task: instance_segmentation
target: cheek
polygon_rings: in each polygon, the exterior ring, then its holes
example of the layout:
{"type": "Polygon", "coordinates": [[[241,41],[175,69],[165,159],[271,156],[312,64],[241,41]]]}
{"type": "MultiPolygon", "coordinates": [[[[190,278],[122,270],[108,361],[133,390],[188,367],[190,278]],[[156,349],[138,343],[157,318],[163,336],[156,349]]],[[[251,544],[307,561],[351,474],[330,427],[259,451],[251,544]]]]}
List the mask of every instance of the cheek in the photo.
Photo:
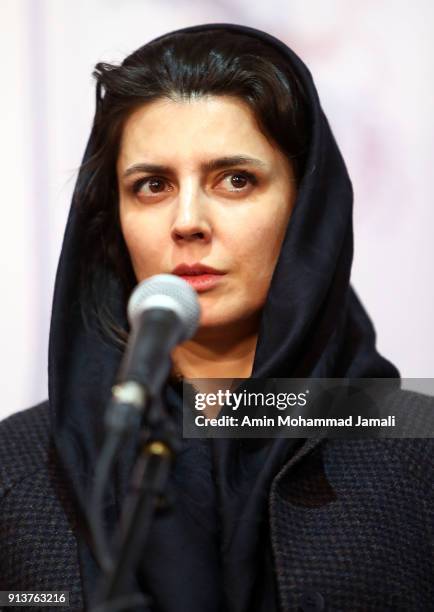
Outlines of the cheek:
{"type": "Polygon", "coordinates": [[[276,211],[276,215],[268,215],[253,222],[252,217],[239,226],[239,230],[233,237],[233,251],[237,260],[243,269],[246,276],[253,281],[257,288],[267,284],[271,278],[280,252],[288,221],[289,215],[276,211]]]}
{"type": "Polygon", "coordinates": [[[129,252],[132,264],[137,277],[142,278],[152,272],[153,269],[157,267],[162,255],[162,251],[161,247],[162,241],[158,224],[154,223],[151,228],[149,223],[139,216],[135,215],[121,215],[121,225],[122,231],[127,248],[129,252]]]}

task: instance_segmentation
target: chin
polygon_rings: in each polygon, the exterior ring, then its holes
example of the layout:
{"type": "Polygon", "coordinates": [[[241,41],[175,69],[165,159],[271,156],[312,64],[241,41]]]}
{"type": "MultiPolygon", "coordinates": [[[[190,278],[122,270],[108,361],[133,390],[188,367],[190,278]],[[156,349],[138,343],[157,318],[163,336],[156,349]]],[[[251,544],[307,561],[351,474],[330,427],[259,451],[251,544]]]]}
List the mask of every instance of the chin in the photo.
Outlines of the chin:
{"type": "Polygon", "coordinates": [[[202,311],[197,332],[197,333],[215,330],[221,330],[226,327],[231,325],[234,321],[225,317],[207,314],[208,313],[203,313],[203,309],[202,311]]]}
{"type": "Polygon", "coordinates": [[[201,317],[198,329],[194,338],[200,339],[198,338],[212,337],[216,339],[221,339],[222,341],[226,341],[230,338],[234,339],[241,334],[243,335],[243,332],[250,331],[251,323],[248,315],[241,315],[237,317],[212,314],[207,315],[205,312],[201,317]]]}
{"type": "Polygon", "coordinates": [[[202,331],[216,329],[220,329],[231,323],[228,320],[215,317],[209,317],[205,316],[200,319],[198,331],[202,331]]]}

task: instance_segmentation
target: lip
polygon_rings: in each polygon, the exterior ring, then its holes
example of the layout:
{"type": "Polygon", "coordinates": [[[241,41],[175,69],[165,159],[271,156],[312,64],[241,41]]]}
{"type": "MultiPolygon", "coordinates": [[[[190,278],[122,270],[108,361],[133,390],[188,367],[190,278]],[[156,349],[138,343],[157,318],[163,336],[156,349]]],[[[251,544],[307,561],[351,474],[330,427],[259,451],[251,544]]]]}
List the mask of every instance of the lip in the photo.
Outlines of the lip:
{"type": "Polygon", "coordinates": [[[199,293],[209,290],[216,286],[217,286],[225,272],[213,268],[199,263],[196,263],[191,265],[183,264],[178,265],[171,273],[177,275],[182,278],[199,293]]]}
{"type": "Polygon", "coordinates": [[[182,276],[187,276],[212,275],[222,275],[226,273],[206,265],[200,263],[196,263],[189,265],[185,263],[182,263],[175,267],[171,274],[182,276]]]}

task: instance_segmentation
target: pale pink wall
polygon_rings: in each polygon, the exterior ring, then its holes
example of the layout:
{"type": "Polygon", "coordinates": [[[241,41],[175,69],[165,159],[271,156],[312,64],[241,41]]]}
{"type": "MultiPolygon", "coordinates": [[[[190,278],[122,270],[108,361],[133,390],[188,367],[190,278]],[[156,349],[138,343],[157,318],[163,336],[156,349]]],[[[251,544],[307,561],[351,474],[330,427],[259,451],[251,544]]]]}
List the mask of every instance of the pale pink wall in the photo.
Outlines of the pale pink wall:
{"type": "Polygon", "coordinates": [[[376,324],[379,348],[397,364],[405,377],[429,377],[433,376],[434,295],[432,267],[434,260],[434,211],[430,186],[434,159],[434,80],[434,5],[427,0],[417,0],[411,3],[393,0],[359,2],[350,0],[272,0],[255,4],[249,0],[213,1],[63,0],[2,0],[0,7],[0,45],[2,72],[2,93],[0,97],[2,205],[3,219],[0,244],[3,285],[0,316],[2,345],[0,360],[2,393],[0,418],[46,397],[46,362],[51,295],[63,229],[77,169],[87,137],[93,110],[94,90],[90,74],[97,60],[117,61],[152,37],[178,27],[207,22],[236,22],[265,29],[288,42],[310,67],[319,88],[321,98],[349,168],[355,188],[355,252],[353,283],[376,324]]]}

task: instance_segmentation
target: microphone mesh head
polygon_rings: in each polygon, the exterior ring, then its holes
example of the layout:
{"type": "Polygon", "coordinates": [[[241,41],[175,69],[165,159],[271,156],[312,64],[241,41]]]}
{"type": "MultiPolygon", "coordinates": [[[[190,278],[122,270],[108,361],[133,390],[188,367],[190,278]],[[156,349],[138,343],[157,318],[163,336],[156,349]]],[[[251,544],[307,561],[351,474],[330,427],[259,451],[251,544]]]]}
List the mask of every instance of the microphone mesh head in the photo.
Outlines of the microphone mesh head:
{"type": "Polygon", "coordinates": [[[176,275],[168,274],[159,274],[146,279],[137,285],[130,296],[127,309],[128,318],[131,326],[134,327],[142,313],[146,310],[152,308],[159,308],[168,309],[176,313],[184,325],[185,333],[182,340],[186,340],[192,337],[195,333],[199,324],[200,312],[199,300],[195,291],[186,281],[176,275]]]}

